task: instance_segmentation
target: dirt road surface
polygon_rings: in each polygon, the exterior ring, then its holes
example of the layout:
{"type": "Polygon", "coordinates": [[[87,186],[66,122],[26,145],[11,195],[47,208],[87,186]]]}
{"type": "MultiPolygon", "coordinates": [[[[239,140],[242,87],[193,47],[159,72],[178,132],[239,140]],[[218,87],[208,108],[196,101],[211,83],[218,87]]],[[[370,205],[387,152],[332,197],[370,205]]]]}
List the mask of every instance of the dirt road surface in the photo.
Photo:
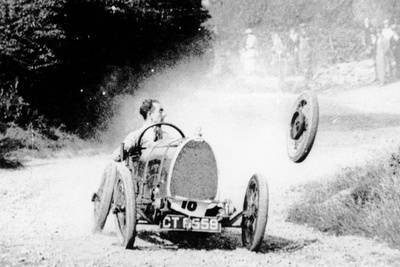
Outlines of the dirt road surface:
{"type": "MultiPolygon", "coordinates": [[[[121,110],[121,114],[127,113],[144,95],[159,98],[168,113],[167,121],[179,125],[188,136],[198,126],[202,126],[204,138],[213,146],[219,166],[221,199],[231,197],[237,209],[241,208],[247,182],[254,172],[264,173],[268,180],[270,191],[270,203],[269,218],[263,244],[259,253],[250,252],[241,247],[241,233],[239,228],[227,229],[221,234],[203,236],[195,235],[159,234],[155,228],[140,226],[135,250],[125,250],[118,245],[113,222],[110,218],[102,234],[91,235],[92,204],[89,199],[97,187],[102,171],[109,159],[107,153],[92,151],[85,155],[28,161],[22,170],[0,170],[0,266],[400,266],[400,252],[379,241],[352,236],[338,237],[326,235],[310,228],[285,222],[286,208],[297,198],[290,186],[313,179],[324,179],[341,168],[365,163],[369,159],[379,155],[380,151],[394,148],[399,144],[400,128],[399,83],[377,88],[373,87],[347,91],[319,92],[320,116],[319,131],[312,151],[306,161],[300,164],[293,164],[286,155],[285,137],[290,108],[297,95],[281,94],[241,81],[243,86],[239,90],[237,81],[212,82],[189,94],[184,93],[191,81],[185,80],[176,93],[166,95],[157,90],[151,91],[145,89],[121,110]]],[[[131,123],[125,114],[113,126],[119,126],[119,134],[112,133],[105,137],[106,142],[115,145],[118,139],[126,133],[131,123]]],[[[177,85],[163,83],[164,88],[177,85]]]]}

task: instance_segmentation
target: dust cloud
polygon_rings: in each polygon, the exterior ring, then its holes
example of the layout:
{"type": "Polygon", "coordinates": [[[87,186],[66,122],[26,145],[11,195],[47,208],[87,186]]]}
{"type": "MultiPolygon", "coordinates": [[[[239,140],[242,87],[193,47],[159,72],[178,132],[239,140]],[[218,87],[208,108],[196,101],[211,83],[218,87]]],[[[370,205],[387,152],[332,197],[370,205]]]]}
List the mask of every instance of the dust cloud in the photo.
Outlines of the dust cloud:
{"type": "MultiPolygon", "coordinates": [[[[365,106],[365,101],[360,101],[358,95],[366,94],[367,90],[363,89],[362,93],[349,97],[350,92],[336,93],[334,97],[329,93],[319,93],[320,113],[320,123],[315,143],[311,152],[305,161],[300,164],[295,164],[288,158],[286,150],[286,133],[292,106],[299,94],[282,93],[277,90],[276,80],[267,76],[258,75],[250,76],[235,72],[229,72],[218,75],[210,75],[199,58],[188,61],[184,61],[172,68],[161,71],[155,70],[154,75],[142,82],[135,94],[120,96],[118,110],[111,122],[108,132],[104,139],[104,145],[111,145],[110,152],[115,149],[127,133],[141,126],[142,120],[138,111],[142,101],[147,98],[156,98],[162,103],[167,114],[166,121],[177,126],[188,136],[193,135],[197,127],[201,127],[204,139],[210,144],[215,154],[218,166],[220,199],[228,198],[232,199],[236,207],[241,207],[247,184],[252,174],[261,173],[266,177],[272,194],[297,183],[320,178],[324,175],[335,172],[343,166],[362,163],[371,152],[370,148],[379,138],[373,138],[379,133],[361,126],[370,121],[371,115],[365,116],[352,108],[365,106]],[[368,146],[364,149],[359,145],[369,139],[368,146]],[[344,105],[345,101],[353,101],[344,105]]],[[[376,115],[374,121],[383,121],[382,115],[376,115]]],[[[398,120],[390,116],[391,122],[398,120]]],[[[379,127],[389,126],[385,124],[379,127]]]]}
{"type": "Polygon", "coordinates": [[[105,135],[104,142],[116,146],[131,131],[141,126],[143,120],[139,113],[139,108],[142,101],[147,98],[157,99],[162,103],[167,115],[165,121],[177,126],[188,136],[194,134],[196,128],[201,127],[204,139],[211,145],[216,156],[221,180],[220,187],[227,188],[226,193],[229,198],[229,191],[237,191],[235,187],[242,187],[243,194],[248,181],[253,173],[267,170],[269,174],[274,173],[271,169],[279,170],[285,168],[281,163],[290,164],[286,152],[286,128],[291,105],[296,96],[278,94],[275,89],[272,78],[255,76],[249,76],[226,73],[216,76],[209,75],[204,69],[200,58],[179,63],[174,67],[155,74],[139,85],[139,89],[132,95],[125,95],[120,97],[119,108],[109,127],[109,132],[105,135]]]}

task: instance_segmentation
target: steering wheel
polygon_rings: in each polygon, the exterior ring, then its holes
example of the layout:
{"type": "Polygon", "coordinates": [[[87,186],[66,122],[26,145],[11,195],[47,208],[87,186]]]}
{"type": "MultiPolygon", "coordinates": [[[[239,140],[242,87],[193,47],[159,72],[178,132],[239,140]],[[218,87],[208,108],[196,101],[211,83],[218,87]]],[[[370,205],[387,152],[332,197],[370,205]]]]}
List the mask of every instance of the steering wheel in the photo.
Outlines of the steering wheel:
{"type": "MultiPolygon", "coordinates": [[[[177,131],[178,131],[182,138],[186,137],[185,136],[183,132],[176,126],[172,124],[163,122],[159,122],[161,123],[156,123],[149,126],[143,130],[139,137],[137,142],[137,146],[140,146],[142,139],[145,133],[151,128],[164,125],[173,128],[177,131]]],[[[143,148],[141,147],[141,149],[145,149],[143,148]]]]}

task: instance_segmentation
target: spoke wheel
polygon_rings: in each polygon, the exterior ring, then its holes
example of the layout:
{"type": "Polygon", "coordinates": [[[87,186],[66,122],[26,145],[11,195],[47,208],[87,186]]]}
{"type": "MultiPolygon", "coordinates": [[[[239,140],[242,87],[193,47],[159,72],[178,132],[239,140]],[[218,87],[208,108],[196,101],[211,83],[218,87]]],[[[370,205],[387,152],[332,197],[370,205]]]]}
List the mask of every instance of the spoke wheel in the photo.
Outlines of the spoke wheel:
{"type": "Polygon", "coordinates": [[[93,196],[92,200],[94,204],[93,219],[93,225],[92,232],[94,233],[101,232],[105,226],[106,220],[110,210],[113,191],[116,177],[117,169],[115,164],[109,164],[105,169],[102,176],[99,187],[97,191],[93,196]]]}
{"type": "Polygon", "coordinates": [[[136,201],[135,197],[134,186],[130,172],[126,167],[122,167],[118,172],[117,178],[114,189],[112,205],[115,221],[116,230],[119,241],[121,245],[127,249],[131,249],[133,248],[136,235],[136,201]]]}
{"type": "Polygon", "coordinates": [[[317,133],[319,117],[319,106],[317,97],[310,91],[301,94],[297,99],[293,107],[291,119],[288,127],[287,138],[287,150],[289,158],[295,163],[299,163],[305,160],[311,150],[317,133]]]}
{"type": "Polygon", "coordinates": [[[268,185],[266,179],[262,175],[258,174],[254,174],[250,180],[248,184],[244,201],[242,220],[242,242],[244,247],[251,251],[258,251],[263,240],[264,235],[268,217],[268,204],[269,200],[268,185]]]}

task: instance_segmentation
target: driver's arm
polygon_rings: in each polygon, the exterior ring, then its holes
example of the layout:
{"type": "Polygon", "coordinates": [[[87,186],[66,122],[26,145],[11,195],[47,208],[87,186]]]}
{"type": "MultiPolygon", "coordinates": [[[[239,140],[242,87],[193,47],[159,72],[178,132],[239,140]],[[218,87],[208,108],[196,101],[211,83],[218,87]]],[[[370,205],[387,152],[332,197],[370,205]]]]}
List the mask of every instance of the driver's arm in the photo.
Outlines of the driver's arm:
{"type": "Polygon", "coordinates": [[[120,152],[120,148],[117,148],[112,154],[112,159],[116,162],[120,162],[121,160],[120,152]]]}
{"type": "MultiPolygon", "coordinates": [[[[135,146],[138,136],[139,138],[140,131],[138,130],[132,132],[127,135],[123,142],[124,146],[124,151],[128,152],[129,150],[135,146]]],[[[121,151],[119,150],[122,148],[118,148],[113,152],[112,156],[113,160],[117,162],[121,161],[121,157],[120,155],[121,151]]]]}
{"type": "Polygon", "coordinates": [[[140,133],[141,132],[137,130],[132,132],[127,135],[123,142],[124,144],[124,150],[127,151],[128,151],[135,146],[140,133]]]}

